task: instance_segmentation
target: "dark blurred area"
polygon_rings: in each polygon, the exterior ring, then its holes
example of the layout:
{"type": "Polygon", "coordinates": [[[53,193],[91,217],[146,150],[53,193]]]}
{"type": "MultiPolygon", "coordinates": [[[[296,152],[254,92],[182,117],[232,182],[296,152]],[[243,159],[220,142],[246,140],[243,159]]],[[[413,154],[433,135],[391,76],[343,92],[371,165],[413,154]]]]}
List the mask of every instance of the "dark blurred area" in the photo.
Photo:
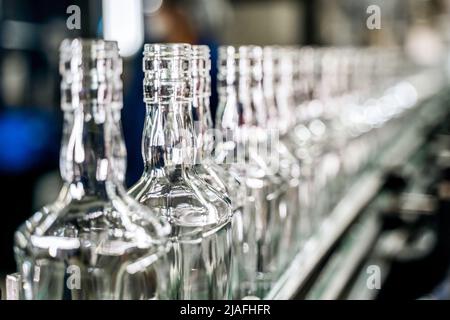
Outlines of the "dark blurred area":
{"type": "Polygon", "coordinates": [[[65,37],[101,37],[117,40],[124,59],[124,91],[123,126],[128,155],[127,186],[131,185],[140,177],[143,167],[141,155],[141,136],[145,112],[142,95],[141,51],[144,42],[181,42],[210,45],[212,54],[212,112],[214,116],[217,99],[215,77],[216,72],[217,48],[220,44],[229,44],[343,46],[400,46],[417,64],[429,65],[449,61],[448,45],[450,41],[450,0],[444,0],[318,0],[185,0],[87,0],[81,1],[69,0],[0,0],[0,169],[2,216],[0,227],[0,275],[15,271],[12,247],[14,230],[39,207],[54,200],[61,185],[58,167],[62,117],[59,104],[58,46],[65,37]],[[381,7],[381,30],[371,30],[366,27],[367,9],[371,4],[381,7]],[[80,28],[70,29],[68,19],[76,12],[68,9],[76,5],[80,10],[80,28]]]}

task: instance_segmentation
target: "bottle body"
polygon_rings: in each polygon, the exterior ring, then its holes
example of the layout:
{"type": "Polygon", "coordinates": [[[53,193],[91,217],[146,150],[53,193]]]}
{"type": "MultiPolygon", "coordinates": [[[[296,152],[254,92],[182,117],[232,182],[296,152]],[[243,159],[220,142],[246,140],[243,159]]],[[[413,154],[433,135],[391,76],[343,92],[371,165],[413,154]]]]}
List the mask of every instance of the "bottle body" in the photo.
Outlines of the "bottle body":
{"type": "MultiPolygon", "coordinates": [[[[55,300],[84,300],[165,299],[167,265],[166,254],[168,249],[166,245],[159,243],[140,243],[133,237],[124,232],[117,231],[127,229],[108,218],[119,214],[110,201],[87,199],[71,201],[67,203],[70,186],[65,186],[60,195],[60,200],[36,213],[15,235],[16,241],[15,252],[17,264],[24,280],[24,299],[55,300]],[[56,218],[55,222],[48,226],[49,217],[56,218]],[[89,219],[82,218],[87,215],[97,217],[89,219]]],[[[120,208],[129,206],[118,197],[115,202],[120,208]]]]}
{"type": "Polygon", "coordinates": [[[305,183],[301,176],[302,163],[295,156],[295,150],[290,142],[289,133],[293,126],[292,114],[294,92],[293,53],[293,49],[273,46],[264,48],[263,55],[263,72],[264,100],[268,113],[269,134],[275,143],[269,161],[273,162],[272,166],[274,171],[280,176],[284,190],[279,208],[282,227],[280,241],[279,270],[284,270],[290,262],[290,258],[296,254],[305,238],[307,237],[309,220],[306,213],[306,207],[302,197],[305,183]]]}
{"type": "Polygon", "coordinates": [[[180,285],[179,292],[176,298],[186,300],[203,300],[207,299],[220,300],[226,300],[231,299],[231,286],[232,244],[231,221],[228,221],[222,224],[212,226],[205,231],[196,229],[195,227],[179,226],[179,233],[180,235],[176,241],[173,241],[173,249],[175,258],[178,259],[179,269],[178,269],[180,285]]]}
{"type": "Polygon", "coordinates": [[[129,190],[129,194],[142,204],[152,209],[159,214],[168,218],[172,228],[171,238],[171,249],[169,255],[170,264],[169,285],[171,299],[230,299],[232,244],[230,210],[227,203],[222,201],[217,191],[210,187],[203,181],[197,178],[193,168],[189,168],[183,165],[175,165],[174,167],[166,168],[156,176],[150,176],[145,175],[129,190]],[[215,217],[209,218],[204,215],[212,213],[215,217]],[[199,188],[203,189],[199,193],[199,188]]]}
{"type": "MultiPolygon", "coordinates": [[[[224,137],[217,147],[217,160],[229,171],[241,177],[245,195],[240,222],[235,224],[241,228],[239,240],[235,252],[241,268],[238,294],[239,298],[250,296],[262,297],[269,291],[283,264],[280,248],[288,242],[289,232],[285,233],[289,219],[287,210],[289,203],[287,177],[280,168],[277,132],[269,130],[267,116],[270,111],[265,104],[262,86],[262,48],[253,46],[239,48],[229,47],[222,47],[219,52],[219,104],[216,125],[224,137]]],[[[292,186],[296,190],[293,195],[297,197],[297,186],[292,186]]]]}

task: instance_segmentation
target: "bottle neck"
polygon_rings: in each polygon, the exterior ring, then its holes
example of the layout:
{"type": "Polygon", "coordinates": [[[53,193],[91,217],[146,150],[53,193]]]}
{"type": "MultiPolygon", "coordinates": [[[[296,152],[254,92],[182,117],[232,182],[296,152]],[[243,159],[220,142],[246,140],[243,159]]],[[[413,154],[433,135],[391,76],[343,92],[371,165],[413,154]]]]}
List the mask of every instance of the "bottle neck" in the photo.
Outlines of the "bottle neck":
{"type": "Polygon", "coordinates": [[[241,162],[241,159],[248,160],[253,156],[257,154],[260,143],[265,141],[267,136],[267,111],[263,88],[263,68],[260,49],[256,48],[247,48],[243,47],[239,49],[239,56],[236,56],[235,50],[227,48],[226,52],[222,50],[222,56],[219,58],[220,64],[218,79],[219,83],[219,107],[217,121],[218,128],[221,132],[223,137],[216,148],[216,161],[223,162],[231,163],[226,158],[231,156],[233,161],[241,162]]]}
{"type": "Polygon", "coordinates": [[[276,101],[278,113],[278,129],[281,135],[287,134],[295,125],[295,114],[294,83],[295,79],[294,74],[294,69],[295,67],[293,53],[289,50],[283,53],[278,70],[278,85],[276,89],[276,101]]]}
{"type": "Polygon", "coordinates": [[[106,187],[112,184],[123,185],[126,167],[126,151],[121,129],[120,114],[120,108],[114,108],[108,105],[101,105],[94,103],[85,103],[81,106],[64,112],[64,126],[62,146],[60,156],[60,169],[63,180],[68,184],[73,185],[74,197],[79,199],[84,196],[95,195],[99,196],[106,195],[106,187]]]}
{"type": "Polygon", "coordinates": [[[263,84],[264,92],[264,96],[266,105],[267,113],[267,127],[270,129],[274,129],[278,128],[279,124],[279,111],[277,108],[277,99],[276,88],[278,88],[278,77],[273,74],[265,74],[263,84]]]}
{"type": "MultiPolygon", "coordinates": [[[[239,90],[239,84],[235,83],[236,84],[227,84],[218,88],[218,95],[219,99],[218,104],[218,108],[216,116],[216,128],[223,133],[226,132],[231,133],[229,132],[235,133],[240,131],[247,127],[251,126],[244,114],[243,104],[242,100],[246,101],[245,105],[248,105],[247,101],[251,99],[250,98],[246,100],[246,98],[242,99],[242,93],[244,90],[239,90]]],[[[231,136],[227,135],[227,142],[231,136]]],[[[245,96],[249,97],[248,92],[245,96]]]]}
{"type": "Polygon", "coordinates": [[[162,170],[167,168],[180,167],[184,170],[189,166],[193,165],[196,151],[195,148],[191,110],[191,102],[187,102],[174,101],[165,103],[146,103],[147,110],[146,119],[144,126],[142,150],[146,173],[162,170]]]}
{"type": "Polygon", "coordinates": [[[200,163],[207,159],[211,157],[214,147],[214,137],[212,133],[212,119],[210,111],[209,96],[197,96],[193,98],[192,113],[195,137],[196,152],[195,155],[195,163],[200,163]]]}
{"type": "Polygon", "coordinates": [[[210,110],[211,80],[210,72],[211,66],[210,55],[210,51],[208,47],[203,45],[194,45],[192,48],[192,68],[191,70],[193,94],[192,107],[192,114],[194,127],[195,141],[197,149],[195,163],[198,164],[203,162],[212,156],[214,136],[212,132],[212,120],[210,110]]]}
{"type": "Polygon", "coordinates": [[[256,79],[256,81],[249,77],[241,77],[237,83],[224,85],[218,89],[219,97],[219,108],[217,116],[217,121],[220,129],[232,127],[237,127],[249,129],[258,127],[265,128],[267,124],[267,114],[266,105],[262,82],[256,79]]]}
{"type": "Polygon", "coordinates": [[[267,112],[263,90],[262,73],[262,68],[261,63],[250,64],[241,63],[240,67],[242,71],[241,72],[238,79],[239,85],[238,93],[239,97],[239,101],[242,106],[244,119],[245,123],[250,127],[255,127],[266,128],[267,122],[267,112]],[[245,71],[246,67],[250,68],[246,71],[245,71]]]}
{"type": "Polygon", "coordinates": [[[254,163],[254,159],[268,139],[268,135],[267,128],[263,126],[261,122],[265,121],[264,117],[258,121],[258,111],[264,112],[265,104],[262,89],[262,85],[259,81],[251,83],[251,79],[240,77],[238,83],[221,86],[218,90],[219,94],[219,106],[216,124],[217,128],[221,133],[221,138],[215,148],[215,158],[217,162],[229,164],[235,163],[239,164],[250,163],[254,163]]]}

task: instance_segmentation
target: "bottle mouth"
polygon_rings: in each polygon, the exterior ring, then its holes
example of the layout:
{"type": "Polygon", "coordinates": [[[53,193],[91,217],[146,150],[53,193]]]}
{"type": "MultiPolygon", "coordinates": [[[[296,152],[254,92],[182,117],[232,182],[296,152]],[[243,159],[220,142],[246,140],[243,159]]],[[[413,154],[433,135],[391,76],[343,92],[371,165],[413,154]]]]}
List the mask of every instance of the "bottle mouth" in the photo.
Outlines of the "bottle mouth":
{"type": "Polygon", "coordinates": [[[259,46],[255,45],[248,45],[236,46],[226,45],[219,47],[219,60],[238,60],[256,58],[262,58],[263,52],[263,48],[259,46]]]}
{"type": "Polygon", "coordinates": [[[145,44],[143,53],[144,57],[155,58],[161,58],[168,57],[166,58],[181,56],[191,56],[192,47],[190,44],[184,43],[155,43],[153,44],[145,44]]]}
{"type": "Polygon", "coordinates": [[[122,61],[119,55],[118,42],[99,39],[86,39],[76,38],[74,39],[67,39],[63,40],[60,46],[60,58],[59,71],[63,78],[68,78],[65,80],[71,83],[74,79],[73,75],[77,74],[81,77],[94,82],[102,82],[110,78],[114,78],[119,77],[122,72],[122,61]],[[95,71],[95,76],[91,71],[95,71]]]}
{"type": "Polygon", "coordinates": [[[210,56],[210,50],[208,46],[206,45],[193,45],[192,48],[192,54],[193,58],[209,58],[210,56]]]}
{"type": "Polygon", "coordinates": [[[191,102],[193,92],[192,85],[192,46],[184,43],[158,44],[148,44],[144,45],[143,60],[144,79],[143,83],[144,91],[144,103],[160,103],[162,104],[176,102],[191,102]]]}
{"type": "Polygon", "coordinates": [[[262,81],[263,75],[263,48],[259,46],[251,45],[249,46],[242,46],[239,48],[242,56],[241,60],[243,60],[240,66],[241,72],[244,76],[250,76],[253,81],[262,81]]]}
{"type": "Polygon", "coordinates": [[[253,45],[247,45],[243,46],[239,46],[239,55],[241,59],[262,59],[263,55],[263,48],[259,46],[253,45]]]}
{"type": "Polygon", "coordinates": [[[193,76],[209,76],[209,72],[211,68],[210,51],[209,47],[205,45],[193,45],[192,48],[192,70],[193,76]]]}
{"type": "Polygon", "coordinates": [[[231,85],[235,82],[238,76],[238,71],[239,55],[236,46],[220,46],[218,52],[218,74],[217,76],[219,81],[225,82],[231,85]]]}
{"type": "Polygon", "coordinates": [[[121,78],[122,70],[122,60],[119,55],[118,42],[99,39],[88,39],[76,38],[63,40],[60,46],[60,55],[59,70],[61,77],[61,98],[63,110],[71,110],[79,107],[81,103],[95,103],[101,105],[109,105],[113,108],[121,108],[122,104],[122,82],[121,78]]]}
{"type": "MultiPolygon", "coordinates": [[[[185,82],[191,80],[192,59],[192,49],[191,45],[182,43],[164,44],[160,44],[147,44],[144,46],[143,59],[143,68],[145,79],[148,84],[157,80],[157,82],[163,81],[164,82],[185,82]]],[[[155,82],[154,85],[159,84],[155,82]]]]}
{"type": "Polygon", "coordinates": [[[79,57],[84,60],[85,59],[93,60],[101,58],[105,59],[110,58],[119,58],[119,52],[118,45],[116,41],[112,41],[100,39],[88,39],[77,38],[73,39],[67,39],[63,40],[60,46],[60,60],[65,61],[70,60],[75,57],[79,57]]]}
{"type": "Polygon", "coordinates": [[[291,77],[294,73],[296,68],[295,63],[296,52],[294,48],[288,47],[284,48],[279,49],[279,55],[280,59],[279,62],[279,66],[276,71],[278,72],[278,76],[281,78],[287,78],[291,77]]]}
{"type": "Polygon", "coordinates": [[[231,82],[240,77],[250,77],[253,75],[259,78],[262,72],[262,68],[263,52],[263,48],[255,45],[247,45],[243,46],[221,46],[219,49],[219,68],[218,79],[227,79],[231,82]]]}
{"type": "Polygon", "coordinates": [[[281,47],[279,46],[267,46],[263,48],[263,70],[264,76],[273,77],[277,74],[277,68],[279,67],[280,59],[280,51],[281,47]]]}

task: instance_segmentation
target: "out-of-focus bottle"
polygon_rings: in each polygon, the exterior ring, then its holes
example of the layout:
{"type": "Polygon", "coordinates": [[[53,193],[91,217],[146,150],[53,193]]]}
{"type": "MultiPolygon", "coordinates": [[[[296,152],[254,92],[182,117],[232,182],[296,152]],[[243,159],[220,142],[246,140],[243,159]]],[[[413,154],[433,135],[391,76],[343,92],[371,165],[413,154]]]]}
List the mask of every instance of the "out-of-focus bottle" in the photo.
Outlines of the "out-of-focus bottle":
{"type": "Polygon", "coordinates": [[[144,172],[140,180],[128,192],[142,203],[168,219],[172,227],[172,243],[170,277],[171,299],[230,299],[232,273],[230,271],[232,255],[231,222],[232,211],[229,198],[224,194],[207,183],[198,174],[195,167],[195,155],[197,151],[192,118],[192,50],[189,44],[146,44],[144,51],[143,65],[144,71],[144,99],[147,109],[146,121],[144,126],[143,141],[144,172]]]}
{"type": "MultiPolygon", "coordinates": [[[[295,114],[295,122],[294,126],[287,134],[287,138],[291,147],[292,152],[298,160],[300,165],[300,175],[299,200],[301,213],[300,226],[301,233],[304,234],[304,238],[311,236],[320,225],[321,220],[318,214],[314,210],[317,205],[318,198],[315,192],[315,179],[317,173],[314,166],[316,150],[314,135],[310,123],[320,112],[320,105],[313,99],[316,82],[316,66],[315,59],[316,49],[309,47],[297,48],[290,56],[286,57],[285,69],[292,70],[293,99],[295,114]]],[[[286,85],[290,82],[286,81],[282,85],[286,85]]]]}
{"type": "Polygon", "coordinates": [[[242,240],[235,251],[242,268],[240,275],[243,279],[240,296],[255,295],[261,297],[269,290],[279,271],[280,246],[284,221],[287,205],[285,197],[286,183],[282,179],[276,167],[277,162],[269,156],[278,156],[277,152],[271,152],[274,143],[267,127],[267,109],[265,105],[262,87],[262,48],[255,46],[242,46],[237,48],[229,46],[219,48],[219,105],[216,124],[218,129],[222,132],[224,138],[217,147],[217,159],[238,176],[243,178],[246,194],[242,217],[242,240]]]}
{"type": "Polygon", "coordinates": [[[122,65],[116,42],[76,39],[63,41],[60,50],[60,64],[62,100],[62,108],[64,112],[64,128],[60,160],[60,169],[64,184],[56,202],[42,208],[17,230],[15,237],[15,253],[19,271],[23,281],[23,299],[146,299],[165,298],[167,291],[166,256],[170,226],[165,219],[160,218],[128,196],[123,185],[126,162],[126,152],[122,135],[120,118],[122,105],[122,65]]]}
{"type": "MultiPolygon", "coordinates": [[[[240,250],[236,247],[242,244],[243,233],[242,224],[242,210],[245,192],[241,179],[236,173],[217,163],[214,158],[214,139],[221,139],[221,132],[216,136],[213,128],[210,107],[211,82],[210,73],[211,62],[210,59],[210,51],[207,45],[192,45],[192,52],[193,101],[192,107],[197,150],[196,154],[195,167],[196,173],[204,180],[220,192],[228,195],[231,201],[233,214],[232,223],[232,231],[233,247],[236,252],[240,250]]],[[[240,274],[245,273],[240,271],[240,266],[239,259],[233,259],[231,269],[233,274],[232,291],[232,298],[243,297],[239,288],[246,287],[241,284],[244,277],[239,277],[240,274]]]]}
{"type": "Polygon", "coordinates": [[[305,206],[300,201],[302,189],[300,177],[300,163],[294,154],[295,150],[292,146],[289,133],[293,128],[295,123],[294,82],[294,63],[295,50],[291,48],[284,48],[276,47],[265,47],[263,53],[263,64],[262,79],[264,91],[264,101],[265,107],[268,111],[268,133],[274,137],[270,140],[275,142],[271,149],[269,160],[274,162],[277,173],[282,179],[285,188],[282,198],[280,212],[282,227],[280,242],[279,267],[280,271],[284,270],[292,258],[299,249],[301,244],[309,234],[310,224],[305,206]]]}
{"type": "Polygon", "coordinates": [[[196,141],[195,168],[198,175],[217,190],[228,195],[232,201],[233,211],[240,210],[243,200],[242,195],[239,195],[240,189],[239,177],[233,175],[233,173],[226,170],[215,161],[214,156],[214,140],[215,138],[210,109],[211,82],[210,73],[211,64],[210,57],[210,52],[208,46],[202,45],[192,45],[192,66],[193,88],[193,98],[192,109],[194,125],[194,132],[196,141]]]}
{"type": "Polygon", "coordinates": [[[230,46],[219,47],[218,72],[218,90],[219,100],[216,123],[216,143],[214,152],[215,160],[223,170],[239,181],[239,189],[230,189],[232,204],[234,200],[241,208],[234,213],[233,220],[233,237],[234,261],[233,265],[234,279],[232,288],[233,294],[233,299],[242,299],[258,295],[257,280],[257,255],[255,197],[251,196],[251,191],[247,185],[247,168],[243,153],[243,135],[240,130],[240,116],[243,112],[239,108],[239,53],[237,48],[230,46]]]}

